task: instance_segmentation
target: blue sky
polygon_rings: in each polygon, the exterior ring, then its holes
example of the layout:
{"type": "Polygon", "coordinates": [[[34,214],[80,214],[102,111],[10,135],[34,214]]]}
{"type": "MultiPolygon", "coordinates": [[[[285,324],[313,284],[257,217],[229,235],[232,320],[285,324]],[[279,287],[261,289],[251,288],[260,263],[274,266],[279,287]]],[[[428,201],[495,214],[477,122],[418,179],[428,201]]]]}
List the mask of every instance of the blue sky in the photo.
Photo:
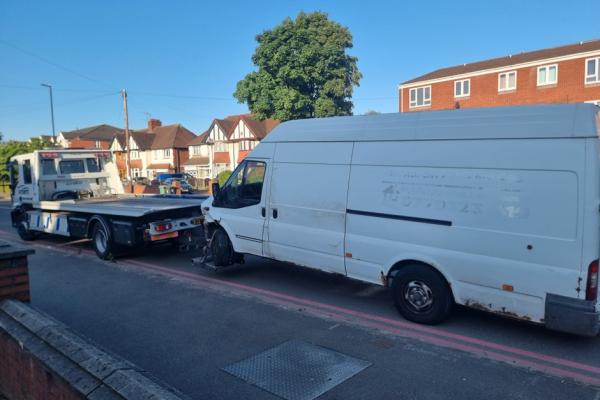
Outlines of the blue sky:
{"type": "Polygon", "coordinates": [[[248,111],[231,97],[237,82],[253,69],[251,58],[256,44],[254,35],[274,26],[289,16],[293,17],[300,11],[325,11],[334,20],[348,27],[354,36],[354,48],[349,52],[358,57],[363,78],[354,95],[355,114],[373,110],[384,112],[397,112],[397,86],[400,82],[441,67],[600,37],[600,1],[443,1],[413,2],[389,1],[221,1],[217,2],[183,1],[23,1],[1,0],[0,5],[0,130],[6,139],[22,139],[51,132],[47,89],[39,86],[43,82],[54,85],[56,132],[105,123],[123,127],[122,103],[118,91],[122,88],[128,89],[130,127],[143,128],[149,115],[162,120],[163,124],[180,123],[198,134],[206,129],[213,118],[248,111]]]}

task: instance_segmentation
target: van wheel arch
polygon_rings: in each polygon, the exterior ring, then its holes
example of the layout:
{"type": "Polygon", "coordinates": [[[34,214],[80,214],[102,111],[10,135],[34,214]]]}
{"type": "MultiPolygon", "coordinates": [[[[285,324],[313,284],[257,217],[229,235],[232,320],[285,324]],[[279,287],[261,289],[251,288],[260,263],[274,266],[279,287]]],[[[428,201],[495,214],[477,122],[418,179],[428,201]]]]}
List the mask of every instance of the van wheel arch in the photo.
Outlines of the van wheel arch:
{"type": "Polygon", "coordinates": [[[244,262],[244,255],[235,251],[230,232],[222,225],[217,222],[211,222],[205,226],[206,231],[206,237],[207,241],[210,241],[210,252],[212,253],[213,261],[217,266],[225,266],[244,262]],[[227,244],[230,248],[229,253],[226,257],[222,258],[215,255],[213,245],[217,244],[212,240],[217,240],[220,231],[225,237],[220,239],[226,239],[227,244]]]}
{"type": "Polygon", "coordinates": [[[410,265],[421,265],[432,270],[442,277],[446,283],[447,283],[448,287],[452,289],[452,285],[448,279],[440,270],[430,263],[423,261],[415,259],[407,259],[398,262],[393,265],[389,270],[387,276],[387,280],[388,287],[391,282],[396,274],[403,268],[410,265]]]}

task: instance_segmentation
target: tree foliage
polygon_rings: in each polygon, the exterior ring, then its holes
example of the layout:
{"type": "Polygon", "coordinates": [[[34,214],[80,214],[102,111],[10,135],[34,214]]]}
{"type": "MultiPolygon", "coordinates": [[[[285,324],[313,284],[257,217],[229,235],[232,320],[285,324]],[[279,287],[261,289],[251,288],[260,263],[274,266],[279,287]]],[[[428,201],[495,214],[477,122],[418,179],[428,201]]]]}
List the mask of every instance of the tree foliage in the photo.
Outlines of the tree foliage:
{"type": "Polygon", "coordinates": [[[264,31],[256,37],[258,45],[252,58],[253,63],[259,68],[239,81],[234,96],[241,103],[247,103],[252,114],[259,119],[273,118],[284,120],[352,114],[353,103],[351,99],[354,86],[358,86],[362,76],[357,67],[357,58],[346,54],[346,50],[353,47],[352,36],[348,28],[328,19],[327,14],[322,12],[306,13],[302,12],[293,20],[288,18],[271,30],[264,31]]]}
{"type": "Polygon", "coordinates": [[[33,138],[28,142],[12,140],[4,142],[0,142],[0,181],[4,182],[9,179],[8,172],[6,168],[6,164],[10,159],[12,157],[16,155],[29,153],[35,150],[51,147],[51,143],[38,138],[33,138]]]}
{"type": "Polygon", "coordinates": [[[220,187],[222,187],[225,183],[229,177],[232,173],[232,171],[226,170],[227,171],[222,171],[217,175],[217,179],[220,187]]]}

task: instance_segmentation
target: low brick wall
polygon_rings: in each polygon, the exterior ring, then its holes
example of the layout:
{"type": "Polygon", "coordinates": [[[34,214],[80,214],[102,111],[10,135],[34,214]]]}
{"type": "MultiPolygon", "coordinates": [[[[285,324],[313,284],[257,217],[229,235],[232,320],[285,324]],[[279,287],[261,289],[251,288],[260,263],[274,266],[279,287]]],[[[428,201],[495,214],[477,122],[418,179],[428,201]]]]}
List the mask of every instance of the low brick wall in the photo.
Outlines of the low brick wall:
{"type": "Polygon", "coordinates": [[[185,398],[175,390],[159,383],[136,365],[107,353],[78,336],[61,323],[41,313],[18,301],[5,300],[0,302],[0,392],[12,400],[58,399],[62,400],[81,399],[116,399],[175,400],[185,398]]]}
{"type": "Polygon", "coordinates": [[[35,252],[31,249],[26,248],[20,245],[4,241],[0,241],[0,300],[10,298],[25,301],[30,301],[28,265],[27,256],[35,252]]]}

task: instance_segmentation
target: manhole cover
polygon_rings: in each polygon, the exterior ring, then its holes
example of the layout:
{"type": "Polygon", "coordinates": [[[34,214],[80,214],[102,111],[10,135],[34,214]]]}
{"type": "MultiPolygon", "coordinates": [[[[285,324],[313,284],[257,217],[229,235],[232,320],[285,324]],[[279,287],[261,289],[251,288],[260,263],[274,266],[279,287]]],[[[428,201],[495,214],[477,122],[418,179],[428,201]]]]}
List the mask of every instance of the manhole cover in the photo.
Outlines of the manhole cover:
{"type": "Polygon", "coordinates": [[[226,366],[223,370],[252,384],[281,397],[288,400],[312,400],[338,385],[372,364],[368,362],[357,359],[338,352],[297,340],[290,340],[280,345],[242,361],[226,366]]]}

